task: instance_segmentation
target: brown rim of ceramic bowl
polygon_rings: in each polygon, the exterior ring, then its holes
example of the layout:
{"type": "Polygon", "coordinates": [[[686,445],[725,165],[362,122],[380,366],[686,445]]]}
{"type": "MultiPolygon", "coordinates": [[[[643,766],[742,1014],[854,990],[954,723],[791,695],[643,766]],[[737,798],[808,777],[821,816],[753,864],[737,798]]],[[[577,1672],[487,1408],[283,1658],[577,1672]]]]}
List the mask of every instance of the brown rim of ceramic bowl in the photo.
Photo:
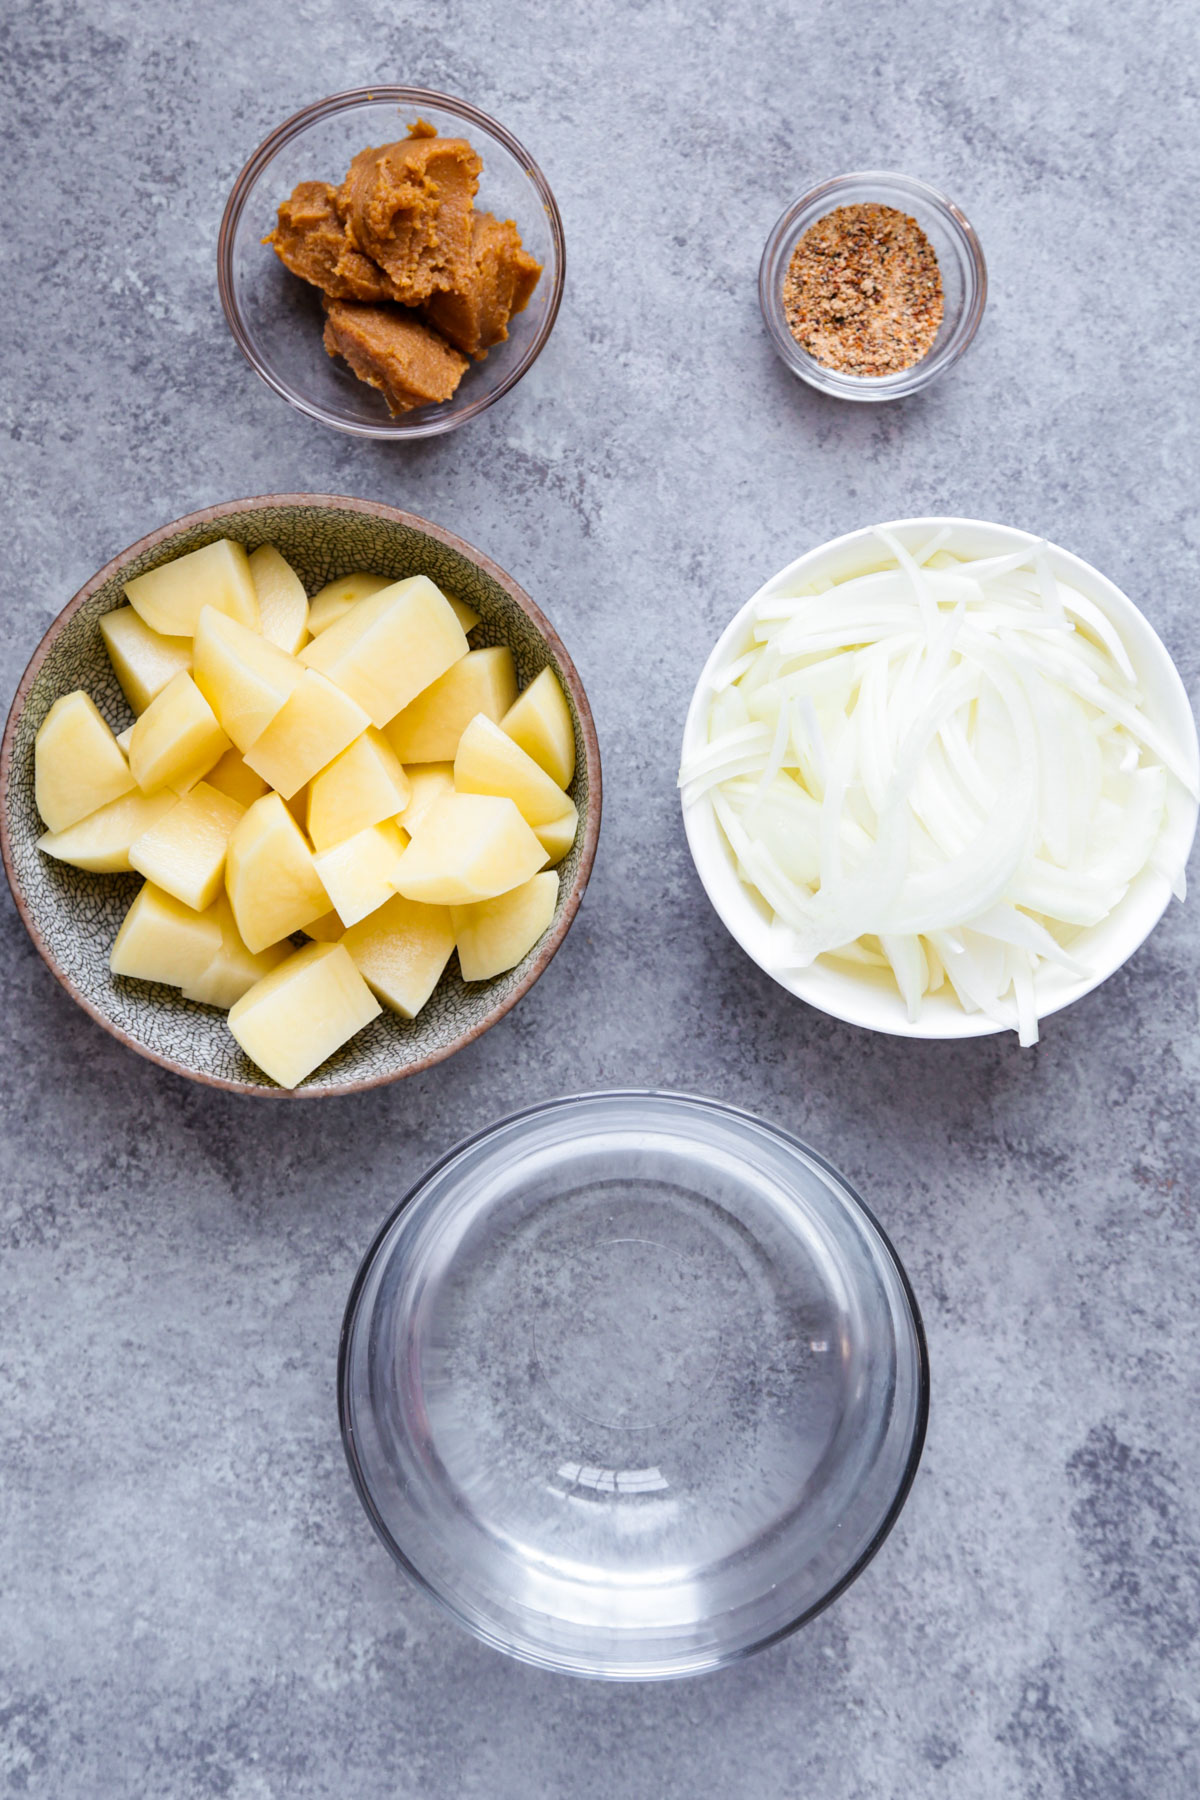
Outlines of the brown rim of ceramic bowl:
{"type": "Polygon", "coordinates": [[[519,985],[480,1020],[452,1042],[393,1074],[375,1076],[334,1088],[289,1090],[220,1078],[197,1071],[138,1042],[90,1003],[55,961],[29,913],[15,876],[7,806],[0,804],[0,845],[5,871],[17,910],[38,953],[70,997],[112,1036],[144,1058],[190,1080],[235,1093],[284,1100],[335,1098],[383,1086],[427,1069],[480,1037],[515,1005],[535,983],[558,950],[578,910],[593,866],[601,819],[602,781],[598,742],[589,703],[574,664],[553,627],[529,595],[493,561],[460,538],[420,517],[381,503],[328,494],[272,494],[225,502],[190,513],[148,534],[115,556],[79,590],[51,623],[32,656],[13,697],[0,747],[0,798],[7,796],[15,729],[30,688],[64,623],[131,559],[182,532],[239,513],[273,508],[322,506],[384,519],[425,534],[473,562],[500,586],[530,618],[548,642],[564,676],[579,719],[588,776],[588,803],[583,823],[584,838],[578,870],[561,917],[545,941],[533,965],[519,985]]]}

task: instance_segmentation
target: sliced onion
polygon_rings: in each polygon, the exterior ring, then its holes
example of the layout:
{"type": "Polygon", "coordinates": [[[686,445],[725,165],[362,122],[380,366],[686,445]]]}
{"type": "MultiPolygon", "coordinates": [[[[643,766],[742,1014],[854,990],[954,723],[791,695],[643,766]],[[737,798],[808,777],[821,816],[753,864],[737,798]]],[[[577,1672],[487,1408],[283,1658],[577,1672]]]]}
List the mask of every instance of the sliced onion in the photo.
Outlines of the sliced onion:
{"type": "Polygon", "coordinates": [[[1177,744],[1145,710],[1134,667],[1115,625],[1089,597],[1055,576],[1044,542],[994,556],[957,559],[945,548],[952,530],[945,526],[914,552],[885,527],[876,532],[888,560],[842,582],[814,581],[798,593],[773,596],[759,605],[752,644],[714,683],[708,743],[679,771],[685,806],[711,806],[742,877],[772,915],[770,959],[776,969],[801,969],[821,957],[891,972],[910,1019],[917,1021],[924,996],[948,985],[963,1006],[1036,1041],[1042,971],[1056,967],[1077,980],[1089,979],[1088,963],[1063,941],[1105,919],[1147,866],[1162,875],[1182,899],[1184,871],[1162,848],[1173,788],[1198,796],[1191,744],[1177,744]]]}

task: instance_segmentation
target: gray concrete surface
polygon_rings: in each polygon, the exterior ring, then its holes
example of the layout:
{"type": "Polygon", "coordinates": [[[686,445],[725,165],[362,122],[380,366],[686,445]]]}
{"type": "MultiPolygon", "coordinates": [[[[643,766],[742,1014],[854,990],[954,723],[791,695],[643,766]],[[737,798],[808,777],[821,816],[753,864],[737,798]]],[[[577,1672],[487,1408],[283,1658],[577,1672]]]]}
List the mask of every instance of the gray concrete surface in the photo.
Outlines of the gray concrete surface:
{"type": "Polygon", "coordinates": [[[376,1096],[283,1111],[198,1090],[123,1052],[59,991],[3,899],[0,1219],[0,1788],[68,1800],[115,1796],[517,1797],[886,1800],[1191,1800],[1200,1787],[1196,907],[1174,910],[1125,972],[1050,1026],[1035,1053],[995,1040],[943,1048],[875,1039],[806,1011],[754,970],[718,926],[689,867],[672,784],[682,711],[712,636],[759,581],[805,547],[861,522],[919,512],[962,512],[1041,530],[1109,571],[1150,613],[1194,691],[1200,671],[1194,469],[1198,17],[1182,0],[756,4],[613,4],[224,0],[157,8],[42,0],[5,13],[4,685],[9,694],[44,626],[96,567],[142,532],[212,500],[279,489],[332,490],[397,502],[464,534],[523,581],[559,626],[590,688],[605,755],[607,814],[595,878],[568,945],[520,1010],[454,1062],[376,1096]],[[894,1233],[925,1308],[936,1383],[927,1457],[900,1526],[866,1575],[819,1623],[739,1668],[689,1685],[612,1689],[536,1674],[478,1646],[393,1572],[352,1496],[337,1435],[333,1368],[340,1313],[359,1254],[410,1177],[461,1134],[509,1108],[566,1090],[659,1083],[727,1096],[797,1129],[849,1173],[894,1233]],[[239,164],[274,123],[319,94],[380,77],[448,88],[492,110],[526,140],[557,190],[569,238],[569,289],[553,340],[530,378],[468,431],[412,450],[365,445],[314,428],[255,381],[225,333],[212,272],[219,212],[239,164]],[[818,177],[869,165],[909,169],[958,196],[981,232],[994,280],[986,323],[965,363],[926,397],[889,409],[851,409],[810,395],[774,361],[755,310],[760,245],[782,204],[818,177]]]}

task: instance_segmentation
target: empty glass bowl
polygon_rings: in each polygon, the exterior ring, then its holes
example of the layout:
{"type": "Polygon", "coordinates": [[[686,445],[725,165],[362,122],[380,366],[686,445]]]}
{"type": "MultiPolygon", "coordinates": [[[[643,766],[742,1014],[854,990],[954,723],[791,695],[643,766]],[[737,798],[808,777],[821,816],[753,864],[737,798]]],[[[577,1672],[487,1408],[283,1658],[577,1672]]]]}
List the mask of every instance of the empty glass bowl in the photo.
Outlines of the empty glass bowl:
{"type": "Polygon", "coordinates": [[[833,396],[862,401],[879,401],[901,398],[921,390],[958,360],[973,339],[983,314],[987,293],[987,270],[978,236],[962,211],[935,187],[899,173],[862,172],[833,178],[808,191],[785,210],[771,232],[760,265],[758,298],[774,349],[790,370],[814,387],[833,396]],[[910,367],[885,377],[850,376],[820,363],[801,347],[790,331],[784,310],[783,285],[798,240],[820,219],[836,208],[871,203],[893,208],[915,218],[937,257],[943,285],[944,315],[931,351],[910,367]]]}
{"type": "Polygon", "coordinates": [[[897,1517],[920,1458],[928,1404],[927,1354],[917,1306],[895,1253],[869,1212],[823,1159],[780,1130],[720,1103],[668,1094],[616,1092],[547,1102],[494,1126],[449,1154],[423,1179],[383,1228],[356,1278],[343,1327],[338,1381],[344,1443],[360,1497],[388,1550],[455,1616],[486,1642],[544,1668],[610,1679],[657,1679],[713,1669],[766,1644],[809,1619],[862,1570],[897,1517]]]}
{"type": "Polygon", "coordinates": [[[218,284],[230,332],[252,367],[271,388],[308,416],[357,436],[412,440],[444,432],[478,415],[512,387],[531,366],[551,333],[561,299],[566,264],[561,219],[547,181],[522,145],[503,126],[469,103],[429,90],[396,86],[379,86],[337,94],[306,108],[283,123],[254,153],[236,181],[225,209],[218,244],[218,284]],[[527,307],[510,321],[508,338],[468,369],[451,400],[392,418],[380,393],[356,378],[342,358],[329,358],[322,344],[323,318],[320,292],[289,272],[263,239],[275,226],[277,208],[299,182],[319,179],[338,185],[357,151],[400,139],[418,117],[431,122],[441,136],[465,136],[484,161],[475,207],[515,221],[527,250],[542,264],[543,272],[527,307]]]}

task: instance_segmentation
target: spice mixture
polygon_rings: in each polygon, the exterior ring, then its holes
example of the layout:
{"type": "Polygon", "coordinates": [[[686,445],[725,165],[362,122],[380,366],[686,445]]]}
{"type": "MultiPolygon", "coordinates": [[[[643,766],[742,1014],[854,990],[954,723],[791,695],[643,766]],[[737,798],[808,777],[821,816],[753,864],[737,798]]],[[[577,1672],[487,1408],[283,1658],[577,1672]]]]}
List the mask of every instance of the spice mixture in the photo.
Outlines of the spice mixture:
{"type": "Polygon", "coordinates": [[[917,363],[932,347],[943,317],[943,288],[936,254],[915,219],[892,207],[868,203],[839,207],[817,221],[797,243],[783,284],[783,304],[789,329],[800,346],[821,365],[855,376],[878,377],[897,373],[917,363]]]}

